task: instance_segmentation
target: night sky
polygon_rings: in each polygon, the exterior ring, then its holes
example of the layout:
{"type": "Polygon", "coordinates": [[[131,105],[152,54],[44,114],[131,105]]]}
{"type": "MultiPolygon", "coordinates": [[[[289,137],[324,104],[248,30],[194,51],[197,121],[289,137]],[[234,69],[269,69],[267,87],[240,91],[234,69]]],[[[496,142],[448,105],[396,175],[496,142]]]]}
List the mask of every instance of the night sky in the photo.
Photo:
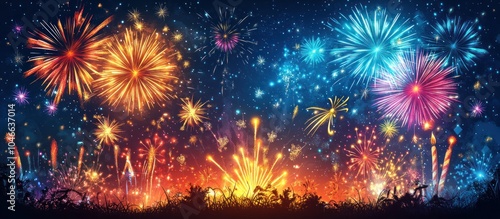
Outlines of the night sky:
{"type": "MultiPolygon", "coordinates": [[[[94,134],[99,118],[107,117],[121,124],[120,138],[112,144],[119,147],[118,170],[123,171],[127,152],[131,151],[131,161],[139,182],[145,178],[142,169],[148,156],[141,156],[144,141],[157,135],[164,142],[155,169],[155,184],[173,191],[184,191],[190,183],[216,187],[224,187],[223,172],[206,158],[209,154],[224,168],[230,170],[236,167],[232,157],[242,147],[251,152],[254,147],[252,118],[261,118],[256,137],[262,140],[270,163],[278,152],[284,154],[276,166],[276,175],[287,171],[285,187],[301,189],[306,182],[326,199],[346,197],[330,193],[338,177],[348,179],[347,187],[354,185],[368,187],[374,176],[355,175],[360,167],[352,163],[349,151],[357,141],[356,127],[364,139],[374,130],[376,147],[383,148],[380,160],[403,156],[397,178],[405,186],[417,180],[424,184],[431,184],[431,131],[436,137],[439,163],[443,163],[450,136],[456,137],[457,141],[452,153],[449,173],[446,184],[447,191],[451,194],[480,178],[470,176],[481,170],[487,176],[500,161],[500,120],[498,116],[500,80],[500,31],[498,27],[500,3],[493,1],[371,1],[361,4],[356,1],[319,1],[312,3],[297,1],[167,1],[70,1],[61,3],[54,16],[48,16],[47,22],[55,24],[59,18],[64,22],[83,7],[83,15],[92,16],[90,23],[93,27],[112,15],[112,21],[98,32],[102,37],[124,34],[126,28],[143,33],[158,33],[161,42],[169,47],[169,64],[176,66],[170,73],[178,79],[167,82],[172,86],[171,97],[139,110],[129,111],[124,104],[109,105],[99,93],[103,89],[95,89],[84,102],[74,91],[71,95],[65,90],[53,116],[48,112],[47,105],[54,101],[55,93],[45,89],[47,84],[33,75],[25,77],[24,73],[36,66],[30,59],[37,52],[22,40],[27,37],[38,38],[22,18],[36,24],[41,22],[32,19],[37,12],[44,12],[42,5],[35,1],[8,1],[2,3],[0,59],[2,73],[0,79],[1,120],[6,124],[8,104],[15,103],[16,137],[15,142],[20,155],[25,178],[31,180],[35,189],[57,186],[51,176],[54,171],[49,163],[52,139],[57,142],[59,167],[75,165],[81,145],[85,148],[84,169],[98,165],[103,187],[109,191],[124,189],[117,186],[113,146],[101,144],[94,134]],[[470,22],[474,46],[486,52],[469,57],[460,52],[467,62],[456,64],[444,63],[442,68],[456,67],[448,76],[453,81],[456,93],[445,109],[424,127],[423,121],[410,125],[397,121],[398,133],[388,140],[381,131],[381,125],[392,117],[375,105],[380,95],[374,92],[374,79],[361,80],[354,72],[357,64],[346,64],[341,57],[356,54],[357,50],[345,52],[347,37],[338,29],[353,22],[349,18],[357,9],[370,19],[376,11],[384,11],[390,22],[400,14],[394,28],[405,27],[409,29],[401,34],[412,37],[405,51],[426,51],[441,57],[445,52],[433,50],[429,42],[438,34],[435,27],[448,19],[460,18],[460,22],[470,22]],[[307,107],[331,108],[329,98],[346,97],[348,111],[338,111],[331,127],[336,133],[328,135],[327,122],[310,135],[307,122],[315,113],[307,107]],[[240,33],[238,42],[231,53],[215,47],[213,26],[219,22],[219,10],[233,22],[241,21],[235,30],[240,33]],[[205,103],[205,118],[200,124],[184,127],[179,115],[185,98],[205,103]],[[313,39],[320,39],[322,58],[308,61],[303,52],[313,39]],[[20,103],[16,94],[21,88],[27,91],[27,103],[20,103]],[[137,19],[129,18],[134,9],[141,15],[137,19]],[[481,108],[480,114],[472,107],[478,100],[481,108]],[[160,16],[158,8],[167,8],[168,14],[160,16]],[[217,142],[225,137],[229,140],[225,146],[217,142]],[[300,147],[297,158],[290,153],[300,147]],[[225,3],[230,8],[218,8],[225,3]],[[143,25],[139,30],[137,22],[143,25]]],[[[106,68],[107,56],[96,63],[99,72],[106,68]]],[[[8,159],[6,148],[0,155],[2,162],[8,159]]],[[[393,69],[382,61],[373,66],[393,69]]],[[[7,124],[0,126],[0,133],[7,133],[7,124]]],[[[344,28],[345,33],[353,32],[344,28]]]]}

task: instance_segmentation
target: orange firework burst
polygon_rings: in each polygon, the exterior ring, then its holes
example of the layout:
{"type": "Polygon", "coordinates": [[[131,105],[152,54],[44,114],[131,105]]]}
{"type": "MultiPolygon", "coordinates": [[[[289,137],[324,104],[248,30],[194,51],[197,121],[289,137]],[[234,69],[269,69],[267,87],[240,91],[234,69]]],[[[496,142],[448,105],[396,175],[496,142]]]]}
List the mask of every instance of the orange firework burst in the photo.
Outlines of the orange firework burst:
{"type": "Polygon", "coordinates": [[[179,117],[180,117],[183,124],[181,128],[181,129],[185,129],[186,125],[193,127],[200,124],[203,120],[208,118],[204,116],[206,109],[202,107],[208,102],[201,103],[201,99],[194,103],[193,99],[181,99],[183,103],[181,112],[179,113],[179,117]]]}
{"type": "Polygon", "coordinates": [[[121,136],[118,134],[122,132],[120,128],[121,124],[119,124],[116,120],[112,120],[110,123],[109,117],[102,117],[98,118],[98,123],[95,124],[99,127],[94,131],[94,135],[98,138],[100,144],[105,143],[103,144],[110,145],[111,145],[115,143],[121,136]]]}
{"type": "Polygon", "coordinates": [[[42,30],[36,30],[34,33],[35,37],[28,38],[28,47],[35,50],[34,55],[29,61],[34,62],[35,66],[24,73],[25,78],[34,74],[38,79],[42,80],[48,95],[55,93],[54,103],[58,104],[66,89],[69,94],[76,91],[80,99],[83,100],[84,92],[91,92],[91,84],[94,79],[92,74],[97,73],[97,69],[96,64],[102,59],[104,52],[101,48],[106,39],[97,34],[102,29],[111,22],[111,17],[107,18],[101,23],[95,27],[91,27],[90,22],[92,17],[82,16],[83,10],[75,12],[74,18],[68,18],[64,27],[59,19],[57,25],[49,24],[42,22],[42,30]]]}
{"type": "Polygon", "coordinates": [[[172,86],[166,82],[176,78],[169,73],[175,67],[170,64],[167,53],[168,51],[165,45],[158,38],[159,34],[152,34],[148,35],[127,29],[126,30],[123,41],[120,36],[115,35],[108,45],[108,50],[109,56],[108,61],[103,71],[95,83],[98,90],[98,96],[104,98],[104,102],[109,104],[115,107],[124,106],[128,112],[141,111],[146,104],[150,108],[156,103],[167,100],[171,97],[172,86]]]}
{"type": "Polygon", "coordinates": [[[355,128],[357,137],[358,138],[356,144],[351,145],[350,149],[346,149],[347,155],[350,159],[349,169],[354,167],[358,168],[357,176],[360,174],[364,175],[367,178],[372,172],[378,168],[378,162],[379,156],[382,150],[380,147],[375,147],[375,139],[376,141],[375,129],[371,129],[371,134],[368,133],[370,129],[369,127],[366,127],[365,134],[358,133],[358,128],[355,128]]]}

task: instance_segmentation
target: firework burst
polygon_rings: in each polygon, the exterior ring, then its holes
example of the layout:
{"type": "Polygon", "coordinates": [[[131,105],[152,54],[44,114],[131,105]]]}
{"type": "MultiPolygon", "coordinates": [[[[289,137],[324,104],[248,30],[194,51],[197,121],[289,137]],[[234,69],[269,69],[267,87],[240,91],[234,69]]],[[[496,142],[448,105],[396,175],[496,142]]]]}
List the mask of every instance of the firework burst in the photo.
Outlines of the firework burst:
{"type": "Polygon", "coordinates": [[[408,125],[408,128],[415,124],[422,124],[426,122],[432,121],[448,110],[452,102],[456,101],[453,97],[455,94],[456,85],[448,75],[453,72],[453,68],[442,68],[444,60],[435,58],[431,55],[416,51],[416,53],[409,52],[395,58],[389,74],[385,68],[383,71],[383,78],[377,80],[373,90],[375,94],[381,95],[375,101],[375,105],[385,116],[397,119],[402,122],[402,125],[408,125]]]}
{"type": "Polygon", "coordinates": [[[144,146],[144,149],[139,149],[140,155],[142,157],[146,156],[146,160],[144,166],[144,172],[143,170],[145,176],[148,181],[146,191],[149,191],[150,196],[152,191],[153,186],[153,182],[154,174],[157,162],[163,163],[166,161],[163,159],[159,159],[166,152],[162,148],[164,143],[156,133],[153,140],[149,139],[145,139],[145,141],[140,141],[140,144],[144,146]]]}
{"type": "Polygon", "coordinates": [[[350,157],[349,169],[355,168],[358,170],[356,176],[362,175],[366,178],[370,177],[374,170],[378,169],[378,165],[380,153],[384,149],[377,147],[375,142],[377,138],[375,134],[375,128],[371,129],[367,126],[364,133],[365,134],[358,132],[358,128],[355,128],[357,139],[356,144],[352,144],[349,149],[346,149],[346,153],[348,157],[350,157]]]}
{"type": "Polygon", "coordinates": [[[28,96],[29,92],[23,87],[20,87],[14,91],[14,98],[16,102],[17,103],[21,105],[28,103],[28,96]]]}
{"type": "Polygon", "coordinates": [[[479,47],[479,35],[473,22],[469,21],[462,22],[461,19],[457,17],[453,19],[449,18],[446,20],[433,26],[436,35],[428,40],[429,45],[429,49],[437,53],[440,57],[444,57],[445,60],[444,65],[455,67],[456,71],[461,71],[463,69],[468,70],[468,67],[475,64],[474,59],[476,59],[480,56],[486,54],[486,50],[479,47]]]}
{"type": "Polygon", "coordinates": [[[413,26],[405,26],[407,20],[401,23],[398,22],[400,14],[396,14],[392,21],[388,16],[385,10],[375,10],[371,16],[366,9],[364,10],[356,8],[352,10],[353,14],[348,16],[342,15],[345,21],[341,22],[334,19],[335,27],[328,25],[338,33],[337,41],[339,47],[333,49],[333,53],[337,58],[333,61],[340,64],[341,68],[350,68],[354,77],[358,77],[358,82],[370,82],[371,80],[379,77],[379,69],[388,65],[392,57],[402,51],[411,48],[411,43],[414,39],[412,34],[408,34],[413,26]]]}
{"type": "Polygon", "coordinates": [[[481,101],[477,100],[473,101],[475,102],[470,103],[471,115],[474,117],[480,117],[483,113],[485,109],[484,110],[484,105],[481,101]]]}
{"type": "Polygon", "coordinates": [[[383,124],[381,125],[380,126],[380,131],[384,136],[385,137],[390,139],[391,138],[398,134],[398,127],[395,120],[385,120],[383,124]]]}
{"type": "Polygon", "coordinates": [[[201,103],[201,100],[198,100],[195,104],[192,98],[190,99],[181,99],[183,103],[182,105],[182,109],[179,115],[180,118],[183,123],[181,129],[185,129],[186,125],[193,127],[198,125],[203,122],[203,119],[209,119],[203,115],[207,114],[206,113],[206,109],[203,106],[208,102],[201,103]]]}
{"type": "Polygon", "coordinates": [[[302,45],[301,46],[301,53],[303,61],[309,64],[315,65],[319,63],[324,61],[324,54],[325,50],[324,48],[325,44],[319,37],[317,38],[305,39],[302,45]]]}
{"type": "MultiPolygon", "coordinates": [[[[245,27],[245,21],[250,16],[245,16],[241,19],[237,19],[234,15],[234,11],[226,12],[223,8],[219,8],[218,13],[218,19],[213,19],[207,12],[203,16],[199,15],[204,19],[209,19],[211,23],[211,33],[210,38],[213,46],[203,58],[214,55],[217,51],[221,52],[217,63],[221,64],[229,62],[229,57],[232,56],[242,59],[246,64],[248,61],[248,54],[252,54],[252,48],[248,45],[257,45],[250,37],[252,31],[256,30],[255,25],[251,27],[245,27]]],[[[205,46],[200,49],[206,48],[205,46]]]]}
{"type": "Polygon", "coordinates": [[[254,155],[253,159],[246,154],[244,148],[239,148],[240,156],[234,154],[233,158],[237,168],[233,169],[234,174],[231,174],[213,159],[211,155],[206,158],[218,167],[225,174],[224,180],[230,184],[230,188],[236,187],[237,196],[251,197],[258,192],[259,188],[264,189],[269,188],[273,188],[284,185],[285,179],[287,172],[285,171],[278,175],[274,172],[276,164],[283,159],[282,154],[278,153],[274,161],[270,167],[266,163],[264,158],[259,158],[261,151],[260,143],[259,142],[254,150],[254,155]]]}
{"type": "Polygon", "coordinates": [[[92,16],[83,16],[83,9],[76,12],[73,18],[67,19],[64,27],[59,19],[57,25],[49,24],[42,22],[41,25],[43,30],[36,30],[33,37],[28,38],[28,47],[34,50],[34,56],[29,59],[30,62],[34,62],[35,66],[24,73],[25,78],[34,74],[38,79],[42,80],[48,95],[55,93],[54,103],[57,105],[66,91],[70,94],[75,91],[82,101],[84,92],[90,92],[92,83],[94,79],[92,75],[97,73],[97,65],[102,59],[104,52],[101,48],[106,40],[97,33],[111,22],[111,17],[107,18],[103,22],[93,28],[90,23],[92,16]]]}
{"type": "Polygon", "coordinates": [[[108,51],[110,55],[107,64],[100,76],[95,82],[98,92],[98,96],[104,98],[104,102],[116,107],[120,106],[124,106],[128,112],[142,111],[146,106],[149,108],[172,97],[172,87],[168,82],[176,78],[169,73],[175,67],[170,64],[167,47],[158,39],[158,34],[152,34],[148,35],[127,29],[123,37],[123,41],[119,36],[115,36],[108,45],[108,51]]]}
{"type": "Polygon", "coordinates": [[[97,124],[96,122],[97,128],[94,132],[94,134],[99,141],[99,145],[103,143],[110,146],[114,144],[121,137],[119,134],[123,132],[120,127],[121,127],[121,124],[120,124],[115,120],[110,121],[109,117],[102,117],[98,118],[97,124]]]}
{"type": "Polygon", "coordinates": [[[329,100],[331,104],[331,108],[329,109],[317,107],[310,107],[306,110],[314,110],[315,115],[306,122],[309,123],[305,129],[310,129],[308,134],[314,134],[320,126],[327,122],[328,122],[327,130],[329,135],[332,135],[336,132],[332,128],[333,124],[338,112],[344,111],[347,112],[349,108],[346,108],[346,104],[349,99],[348,96],[345,100],[343,97],[339,98],[335,97],[333,101],[330,97],[329,100]]]}

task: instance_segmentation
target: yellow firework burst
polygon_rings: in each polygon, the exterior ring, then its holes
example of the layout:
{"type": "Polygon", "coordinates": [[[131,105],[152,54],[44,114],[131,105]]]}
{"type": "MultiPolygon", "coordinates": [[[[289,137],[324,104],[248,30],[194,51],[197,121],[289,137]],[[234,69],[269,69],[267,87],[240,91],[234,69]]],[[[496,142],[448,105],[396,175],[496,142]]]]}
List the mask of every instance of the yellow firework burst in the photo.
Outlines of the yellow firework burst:
{"type": "Polygon", "coordinates": [[[136,9],[131,10],[133,11],[129,11],[128,16],[129,20],[134,21],[136,21],[140,19],[140,12],[136,9]]]}
{"type": "Polygon", "coordinates": [[[157,7],[156,14],[159,18],[160,18],[164,19],[167,15],[168,17],[168,10],[164,5],[160,5],[157,7]]]}
{"type": "Polygon", "coordinates": [[[330,97],[329,100],[331,104],[331,108],[329,109],[317,107],[310,107],[306,110],[314,110],[314,116],[309,119],[306,123],[309,123],[305,129],[310,129],[308,134],[314,134],[318,129],[321,126],[325,123],[328,122],[327,130],[329,135],[332,135],[336,132],[332,129],[334,120],[336,117],[338,112],[344,111],[348,111],[346,104],[349,99],[348,96],[345,100],[344,97],[339,98],[335,97],[333,101],[330,97]]]}
{"type": "Polygon", "coordinates": [[[380,131],[384,136],[385,137],[390,139],[391,138],[398,134],[398,126],[397,126],[395,121],[393,120],[385,120],[383,124],[380,127],[380,131]]]}
{"type": "Polygon", "coordinates": [[[208,118],[204,116],[206,112],[205,111],[206,109],[202,107],[208,102],[201,103],[201,100],[198,100],[195,104],[192,98],[187,100],[187,98],[185,99],[181,99],[183,103],[181,112],[178,114],[181,119],[183,123],[181,129],[185,129],[186,125],[193,127],[203,122],[203,119],[207,119],[208,118]]]}
{"type": "Polygon", "coordinates": [[[121,125],[115,120],[110,121],[109,117],[98,117],[97,128],[94,132],[94,134],[99,141],[99,144],[112,145],[122,136],[118,135],[123,131],[120,129],[121,125]]]}
{"type": "Polygon", "coordinates": [[[104,102],[114,107],[123,106],[129,112],[142,111],[146,105],[149,108],[172,97],[172,85],[168,83],[177,77],[170,75],[174,66],[170,64],[170,61],[167,47],[158,38],[158,34],[145,34],[127,29],[123,37],[123,41],[120,36],[116,36],[108,43],[108,51],[110,55],[108,61],[99,77],[95,83],[98,91],[97,95],[104,99],[104,102]]]}
{"type": "Polygon", "coordinates": [[[275,188],[285,184],[286,170],[279,174],[274,173],[276,164],[283,159],[282,153],[277,154],[275,159],[271,166],[267,165],[264,159],[259,159],[259,155],[261,152],[260,142],[254,152],[254,157],[252,158],[248,156],[243,148],[239,148],[240,156],[236,154],[232,156],[236,165],[232,172],[235,174],[231,174],[214,160],[212,156],[208,156],[207,159],[218,167],[225,175],[224,180],[230,184],[229,188],[236,188],[235,195],[246,197],[251,197],[257,192],[258,188],[275,188]]]}
{"type": "MultiPolygon", "coordinates": [[[[235,194],[244,197],[251,197],[260,191],[266,189],[280,187],[284,185],[287,172],[285,171],[278,175],[275,168],[277,163],[283,160],[283,157],[281,153],[276,154],[274,162],[270,166],[267,157],[266,159],[267,149],[265,148],[261,151],[261,142],[255,138],[254,141],[253,158],[248,156],[243,147],[239,148],[240,156],[234,153],[233,158],[235,163],[233,171],[235,173],[232,175],[218,163],[214,160],[212,156],[208,156],[207,159],[218,167],[225,175],[224,180],[230,184],[230,188],[236,188],[235,194]]],[[[253,118],[252,121],[256,133],[260,122],[259,118],[253,118]]]]}

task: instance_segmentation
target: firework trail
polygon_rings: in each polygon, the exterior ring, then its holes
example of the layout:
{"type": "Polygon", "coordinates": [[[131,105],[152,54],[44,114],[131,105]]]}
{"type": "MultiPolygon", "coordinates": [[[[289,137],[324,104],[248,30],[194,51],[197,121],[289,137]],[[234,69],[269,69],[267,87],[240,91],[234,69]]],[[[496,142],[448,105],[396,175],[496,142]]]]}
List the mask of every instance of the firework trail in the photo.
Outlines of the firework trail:
{"type": "Polygon", "coordinates": [[[159,137],[156,133],[152,142],[151,139],[145,139],[145,141],[140,141],[140,144],[144,146],[145,149],[140,149],[140,156],[146,156],[146,159],[144,167],[144,173],[147,180],[148,180],[146,190],[149,192],[149,196],[151,196],[153,187],[153,179],[157,161],[161,163],[165,162],[157,158],[163,155],[166,151],[161,149],[164,143],[163,141],[159,139],[159,137]]]}
{"type": "Polygon", "coordinates": [[[54,170],[57,169],[58,165],[57,161],[58,149],[57,143],[54,138],[51,143],[51,163],[52,167],[54,170]]]}
{"type": "Polygon", "coordinates": [[[23,171],[22,167],[21,158],[18,151],[17,146],[15,146],[14,149],[14,154],[16,165],[18,169],[20,176],[21,180],[23,177],[23,171]]]}
{"type": "Polygon", "coordinates": [[[443,59],[436,59],[431,55],[416,51],[416,53],[409,52],[394,59],[390,72],[387,68],[383,70],[383,77],[377,80],[373,90],[374,93],[381,96],[375,99],[375,106],[383,113],[385,117],[391,117],[398,120],[409,128],[416,124],[422,124],[438,118],[450,108],[451,103],[457,101],[452,97],[456,96],[456,85],[448,75],[454,70],[451,68],[442,68],[443,63],[443,59]]]}
{"type": "Polygon", "coordinates": [[[118,163],[118,157],[120,149],[118,145],[114,145],[114,153],[115,167],[117,179],[118,185],[119,188],[120,186],[120,177],[118,163]]]}
{"type": "Polygon", "coordinates": [[[57,105],[66,91],[70,94],[75,91],[82,101],[84,92],[91,92],[91,85],[94,79],[93,74],[97,74],[97,65],[101,61],[104,54],[102,46],[106,40],[97,33],[112,21],[110,16],[98,25],[92,28],[91,24],[92,16],[83,16],[83,8],[79,11],[75,12],[74,17],[67,20],[64,27],[59,19],[57,25],[49,24],[43,21],[41,24],[43,30],[35,30],[34,37],[28,38],[28,47],[34,50],[34,56],[27,61],[34,62],[35,66],[24,73],[25,78],[34,74],[45,86],[48,95],[55,93],[54,104],[57,105]]]}
{"type": "Polygon", "coordinates": [[[81,172],[81,169],[83,161],[83,157],[85,152],[84,153],[85,149],[83,145],[82,145],[79,150],[79,156],[77,166],[77,172],[79,176],[81,172]]]}

